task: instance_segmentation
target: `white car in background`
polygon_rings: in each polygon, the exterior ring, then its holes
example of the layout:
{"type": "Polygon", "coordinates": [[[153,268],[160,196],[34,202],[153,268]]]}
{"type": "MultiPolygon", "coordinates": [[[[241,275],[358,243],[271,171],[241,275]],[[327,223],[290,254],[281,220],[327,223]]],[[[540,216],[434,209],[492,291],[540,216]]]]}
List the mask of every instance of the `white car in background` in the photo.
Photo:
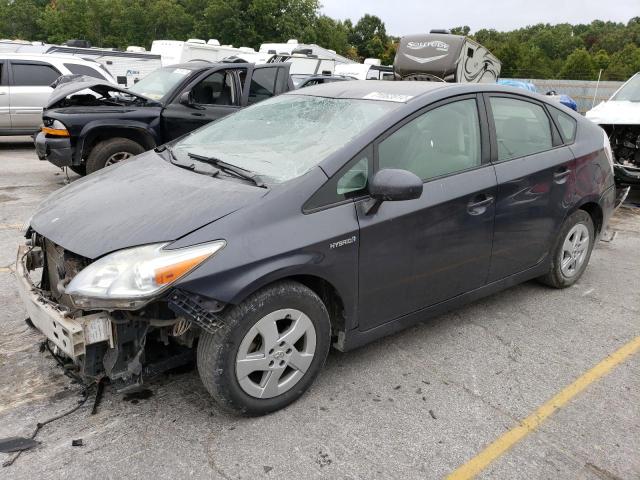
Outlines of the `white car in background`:
{"type": "Polygon", "coordinates": [[[112,76],[103,66],[96,62],[68,55],[35,54],[23,53],[0,53],[0,135],[24,135],[32,134],[39,130],[42,120],[42,110],[47,101],[52,90],[50,85],[62,75],[85,75],[95,77],[115,84],[115,80],[112,76]]]}
{"type": "Polygon", "coordinates": [[[619,186],[640,186],[640,71],[633,76],[613,94],[609,100],[601,103],[586,113],[586,117],[601,126],[608,135],[614,156],[614,168],[616,181],[619,186]]]}

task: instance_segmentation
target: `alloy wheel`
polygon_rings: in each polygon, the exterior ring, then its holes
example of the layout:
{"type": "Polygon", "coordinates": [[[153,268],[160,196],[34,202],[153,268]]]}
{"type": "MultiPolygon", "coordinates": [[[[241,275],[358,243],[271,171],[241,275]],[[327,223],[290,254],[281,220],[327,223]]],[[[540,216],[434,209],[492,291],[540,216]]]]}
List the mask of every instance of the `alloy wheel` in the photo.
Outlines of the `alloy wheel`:
{"type": "Polygon", "coordinates": [[[301,380],[313,361],[316,347],[316,330],[308,315],[296,309],[281,309],[264,316],[254,325],[244,337],[239,347],[236,359],[236,377],[240,386],[245,393],[256,398],[273,398],[290,390],[301,380]]]}
{"type": "Polygon", "coordinates": [[[132,153],[128,152],[117,152],[108,157],[104,167],[109,166],[132,157],[134,156],[132,153]]]}
{"type": "Polygon", "coordinates": [[[563,244],[560,267],[562,273],[565,277],[570,278],[574,276],[578,273],[586,258],[590,242],[589,231],[584,224],[578,223],[569,231],[563,244]]]}

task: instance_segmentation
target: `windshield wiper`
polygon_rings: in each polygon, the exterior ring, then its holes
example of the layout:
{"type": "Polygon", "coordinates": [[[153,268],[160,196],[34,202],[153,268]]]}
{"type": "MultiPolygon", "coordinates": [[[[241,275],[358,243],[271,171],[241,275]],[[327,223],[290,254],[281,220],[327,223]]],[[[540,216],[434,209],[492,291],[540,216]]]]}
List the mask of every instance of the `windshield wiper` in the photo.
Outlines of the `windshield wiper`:
{"type": "Polygon", "coordinates": [[[177,166],[185,169],[190,170],[196,173],[207,175],[214,177],[220,173],[220,169],[216,168],[208,162],[204,162],[200,161],[199,164],[206,166],[203,169],[202,166],[197,166],[196,163],[190,162],[183,162],[178,159],[170,148],[165,145],[160,146],[154,149],[158,153],[165,151],[169,154],[170,158],[170,163],[177,166]]]}
{"type": "Polygon", "coordinates": [[[221,160],[215,157],[204,156],[192,153],[188,153],[188,156],[193,159],[211,164],[228,173],[232,173],[238,177],[251,181],[257,186],[263,188],[268,188],[266,185],[256,173],[228,163],[221,160]]]}

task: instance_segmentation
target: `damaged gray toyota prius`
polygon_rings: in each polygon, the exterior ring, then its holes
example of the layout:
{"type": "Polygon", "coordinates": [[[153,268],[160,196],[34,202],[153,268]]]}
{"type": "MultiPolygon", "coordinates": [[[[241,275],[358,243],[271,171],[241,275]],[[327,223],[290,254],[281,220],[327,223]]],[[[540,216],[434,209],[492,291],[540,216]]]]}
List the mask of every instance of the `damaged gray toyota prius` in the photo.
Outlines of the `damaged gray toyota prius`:
{"type": "Polygon", "coordinates": [[[221,407],[253,416],[277,410],[296,400],[308,389],[324,363],[331,344],[343,352],[490,293],[536,277],[556,289],[573,285],[585,271],[594,245],[613,212],[615,193],[609,142],[599,127],[571,111],[536,94],[501,86],[392,81],[353,81],[307,88],[267,100],[206,126],[174,142],[72,183],[46,199],[32,218],[16,262],[19,291],[32,322],[89,383],[108,378],[118,391],[137,389],[148,376],[196,360],[202,382],[221,407]]]}

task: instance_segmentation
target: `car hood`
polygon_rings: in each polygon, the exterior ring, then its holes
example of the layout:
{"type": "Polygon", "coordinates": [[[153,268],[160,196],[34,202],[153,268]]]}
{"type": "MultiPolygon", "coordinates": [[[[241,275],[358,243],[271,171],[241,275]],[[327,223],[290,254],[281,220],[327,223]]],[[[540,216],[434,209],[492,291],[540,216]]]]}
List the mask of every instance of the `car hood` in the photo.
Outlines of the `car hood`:
{"type": "Polygon", "coordinates": [[[53,106],[58,102],[73,94],[86,89],[94,91],[100,95],[104,95],[108,92],[121,92],[128,95],[137,97],[152,104],[158,104],[157,101],[132,92],[124,88],[122,88],[107,81],[84,75],[80,76],[75,75],[61,76],[54,84],[55,86],[48,99],[45,108],[49,108],[53,106]]]}
{"type": "Polygon", "coordinates": [[[600,125],[636,125],[640,124],[640,102],[618,101],[609,101],[601,103],[586,113],[587,118],[600,125]]]}
{"type": "Polygon", "coordinates": [[[94,259],[119,249],[152,243],[173,241],[201,227],[233,212],[252,202],[257,201],[269,191],[230,179],[214,178],[177,167],[166,161],[153,150],[139,156],[90,175],[55,192],[43,202],[31,220],[31,226],[33,230],[68,250],[84,257],[94,259]]]}

